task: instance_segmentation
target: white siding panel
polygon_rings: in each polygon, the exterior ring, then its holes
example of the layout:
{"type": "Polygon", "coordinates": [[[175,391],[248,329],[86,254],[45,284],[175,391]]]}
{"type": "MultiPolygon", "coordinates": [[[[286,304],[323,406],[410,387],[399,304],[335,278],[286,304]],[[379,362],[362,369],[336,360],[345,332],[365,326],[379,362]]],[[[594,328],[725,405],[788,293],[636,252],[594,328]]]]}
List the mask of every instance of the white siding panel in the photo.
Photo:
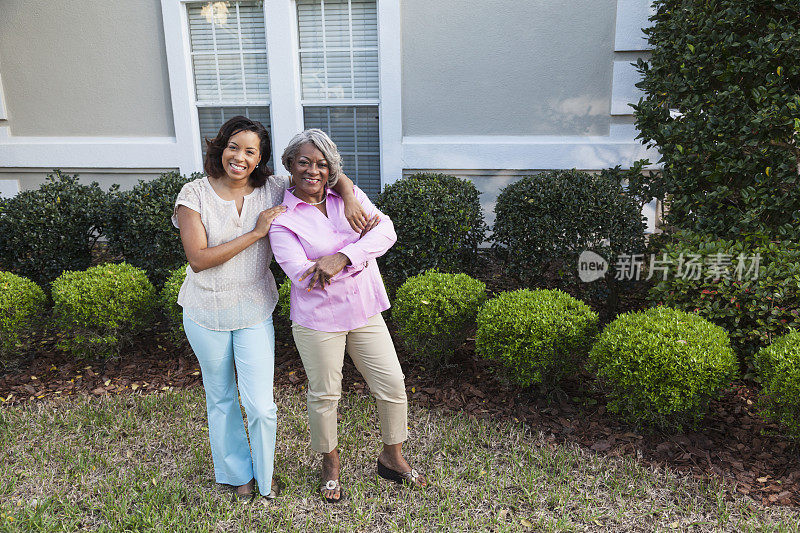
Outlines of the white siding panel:
{"type": "Polygon", "coordinates": [[[643,92],[634,85],[641,80],[641,75],[630,61],[615,61],[613,65],[612,99],[611,106],[611,115],[633,115],[633,110],[628,104],[638,103],[639,99],[644,96],[643,92]]]}
{"type": "Polygon", "coordinates": [[[0,120],[5,120],[8,118],[4,102],[3,89],[2,78],[0,75],[0,120]]]}
{"type": "Polygon", "coordinates": [[[0,198],[8,198],[16,195],[19,191],[19,180],[15,179],[0,179],[0,198]]]}
{"type": "Polygon", "coordinates": [[[651,25],[648,19],[654,12],[651,0],[617,0],[617,12],[615,42],[615,51],[641,51],[652,49],[641,29],[651,25]]]}

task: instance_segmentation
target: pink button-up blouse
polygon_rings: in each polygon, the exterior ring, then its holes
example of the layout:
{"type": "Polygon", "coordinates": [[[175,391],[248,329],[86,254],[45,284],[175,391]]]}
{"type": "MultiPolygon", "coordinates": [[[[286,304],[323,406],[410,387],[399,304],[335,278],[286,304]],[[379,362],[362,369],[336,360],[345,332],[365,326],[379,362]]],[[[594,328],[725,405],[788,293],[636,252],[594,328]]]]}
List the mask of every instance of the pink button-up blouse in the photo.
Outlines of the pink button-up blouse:
{"type": "Polygon", "coordinates": [[[292,283],[290,296],[291,310],[290,317],[293,322],[314,330],[330,332],[348,331],[364,326],[370,317],[389,308],[390,303],[377,266],[376,258],[381,256],[393,245],[397,238],[391,220],[379,211],[358,187],[354,187],[354,193],[370,217],[379,213],[380,223],[362,238],[350,226],[344,215],[344,201],[332,188],[327,190],[327,217],[318,209],[300,200],[287,189],[282,202],[288,209],[273,221],[269,233],[272,251],[277,261],[292,283]],[[312,266],[314,259],[340,252],[349,258],[351,263],[331,279],[331,283],[321,289],[318,284],[310,291],[306,291],[312,275],[300,282],[299,278],[312,266]]]}

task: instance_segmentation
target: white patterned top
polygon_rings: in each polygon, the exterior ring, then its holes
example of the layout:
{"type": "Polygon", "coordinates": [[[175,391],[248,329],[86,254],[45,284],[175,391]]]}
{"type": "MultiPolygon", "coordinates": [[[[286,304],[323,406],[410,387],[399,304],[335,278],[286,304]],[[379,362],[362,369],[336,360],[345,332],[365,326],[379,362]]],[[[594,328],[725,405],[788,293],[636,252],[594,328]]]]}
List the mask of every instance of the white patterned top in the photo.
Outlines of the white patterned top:
{"type": "MultiPolygon", "coordinates": [[[[270,316],[278,300],[278,294],[274,278],[269,268],[273,256],[269,240],[265,236],[223,264],[195,273],[187,266],[187,275],[178,295],[178,303],[187,317],[205,328],[220,331],[228,331],[252,326],[264,321],[270,316]]],[[[241,214],[239,216],[234,200],[223,200],[214,190],[206,177],[195,180],[184,185],[176,200],[172,220],[174,226],[179,227],[176,214],[179,205],[183,205],[199,213],[206,231],[208,247],[213,247],[230,241],[253,230],[259,215],[262,211],[280,204],[290,181],[289,176],[270,176],[264,185],[245,196],[241,214]]]]}

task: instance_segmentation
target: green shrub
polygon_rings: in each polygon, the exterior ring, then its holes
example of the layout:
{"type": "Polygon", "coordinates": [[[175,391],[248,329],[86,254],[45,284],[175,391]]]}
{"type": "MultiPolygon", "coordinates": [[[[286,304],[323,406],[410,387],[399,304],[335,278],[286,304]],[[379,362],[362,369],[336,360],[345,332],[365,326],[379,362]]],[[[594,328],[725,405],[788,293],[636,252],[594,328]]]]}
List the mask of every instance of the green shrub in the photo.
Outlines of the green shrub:
{"type": "Polygon", "coordinates": [[[291,280],[287,277],[280,285],[278,289],[279,295],[279,299],[276,308],[277,314],[285,319],[289,320],[290,316],[290,302],[291,280]]]}
{"type": "Polygon", "coordinates": [[[47,300],[45,293],[39,286],[32,281],[8,272],[0,271],[0,359],[12,355],[19,347],[22,335],[29,329],[35,326],[46,308],[47,300]]]}
{"type": "Polygon", "coordinates": [[[419,173],[399,180],[385,188],[375,201],[380,210],[392,219],[398,238],[394,246],[379,260],[380,268],[389,287],[395,289],[409,277],[433,268],[447,272],[473,272],[477,259],[478,245],[483,242],[486,229],[476,187],[471,182],[448,175],[419,173]]]}
{"type": "Polygon", "coordinates": [[[800,240],[800,197],[797,193],[800,121],[800,21],[797,2],[762,0],[655,0],[654,26],[646,31],[653,49],[649,59],[638,63],[643,79],[637,86],[645,92],[645,98],[634,106],[637,126],[643,142],[658,145],[664,171],[645,177],[655,196],[667,199],[666,222],[677,228],[729,239],[744,234],[761,234],[784,240],[800,240]]]}
{"type": "Polygon", "coordinates": [[[476,352],[486,358],[499,361],[506,370],[503,374],[509,382],[524,386],[542,383],[552,384],[576,369],[585,356],[598,331],[598,316],[584,303],[559,290],[523,290],[502,293],[489,301],[479,311],[477,319],[476,352]]]}
{"type": "Polygon", "coordinates": [[[183,314],[182,309],[177,302],[180,289],[186,277],[186,264],[172,271],[167,278],[160,292],[160,304],[165,315],[169,320],[177,339],[182,339],[184,335],[183,324],[183,314]]]}
{"type": "Polygon", "coordinates": [[[5,201],[0,213],[0,263],[5,269],[26,277],[43,286],[47,285],[65,270],[81,270],[89,266],[92,258],[92,250],[101,232],[108,196],[95,182],[88,186],[79,184],[77,175],[66,175],[57,170],[48,176],[45,183],[38,190],[24,191],[5,201]]]}
{"type": "Polygon", "coordinates": [[[604,329],[589,355],[600,381],[608,387],[609,410],[620,415],[633,424],[668,429],[695,425],[706,412],[709,401],[720,393],[737,374],[737,362],[725,330],[694,314],[658,306],[644,311],[621,315],[604,329]]]}
{"type": "Polygon", "coordinates": [[[759,402],[764,414],[778,421],[792,437],[800,438],[800,331],[794,330],[788,334],[776,339],[771,345],[761,349],[755,356],[755,366],[761,379],[762,386],[761,397],[759,402]]]}
{"type": "Polygon", "coordinates": [[[532,286],[550,269],[560,269],[573,282],[577,277],[578,257],[583,250],[592,250],[612,263],[618,254],[634,254],[644,250],[644,225],[639,199],[625,192],[616,174],[607,172],[597,176],[574,170],[555,170],[528,176],[502,189],[495,208],[496,218],[491,239],[493,249],[506,261],[510,271],[526,284],[532,286]]]}
{"type": "Polygon", "coordinates": [[[393,304],[392,318],[399,327],[400,334],[404,342],[411,352],[434,367],[446,364],[454,352],[466,339],[475,326],[475,320],[479,309],[486,299],[486,288],[485,284],[464,274],[447,274],[432,270],[408,279],[398,288],[393,304]]]}
{"type": "MultiPolygon", "coordinates": [[[[157,286],[161,286],[173,270],[186,262],[179,231],[170,222],[174,207],[175,200],[183,185],[190,180],[176,172],[168,172],[155,179],[148,181],[141,180],[132,190],[113,194],[111,198],[105,231],[112,251],[123,256],[126,262],[146,271],[152,282],[157,286]]],[[[196,179],[200,175],[193,175],[191,179],[196,179]]]]}
{"type": "Polygon", "coordinates": [[[145,272],[128,264],[104,264],[81,271],[68,271],[59,276],[52,284],[55,322],[64,330],[64,336],[57,346],[77,356],[99,355],[108,356],[117,354],[121,346],[144,328],[152,317],[152,312],[157,302],[156,291],[145,272]]]}
{"type": "Polygon", "coordinates": [[[800,245],[791,242],[761,243],[756,240],[744,241],[728,241],[686,232],[679,232],[668,239],[657,259],[669,265],[666,281],[663,272],[657,272],[652,276],[659,281],[650,290],[648,297],[654,303],[693,312],[726,329],[742,362],[778,337],[787,333],[790,328],[800,329],[800,245]],[[685,264],[692,257],[711,262],[720,257],[729,260],[728,276],[716,280],[703,274],[697,281],[678,274],[678,267],[682,257],[685,264]],[[760,257],[758,279],[750,279],[755,273],[745,276],[756,254],[760,257]],[[745,270],[737,274],[740,253],[745,270]]]}

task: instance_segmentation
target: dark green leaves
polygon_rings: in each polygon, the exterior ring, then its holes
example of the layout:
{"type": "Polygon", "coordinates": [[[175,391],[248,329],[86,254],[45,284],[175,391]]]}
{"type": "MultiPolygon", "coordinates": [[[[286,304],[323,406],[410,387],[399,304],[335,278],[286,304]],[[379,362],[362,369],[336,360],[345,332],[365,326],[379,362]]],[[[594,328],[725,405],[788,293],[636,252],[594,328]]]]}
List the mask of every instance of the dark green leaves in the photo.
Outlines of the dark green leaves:
{"type": "Polygon", "coordinates": [[[663,173],[647,177],[652,185],[667,200],[666,221],[670,226],[725,238],[735,238],[742,234],[758,234],[796,240],[800,237],[800,198],[796,186],[800,157],[795,126],[800,114],[797,104],[800,87],[800,9],[797,2],[721,0],[655,0],[654,26],[645,30],[654,49],[650,59],[637,65],[644,78],[638,85],[647,95],[634,108],[642,142],[657,145],[662,153],[663,173]],[[746,195],[742,192],[751,185],[755,188],[746,195]],[[669,110],[681,112],[670,117],[669,110]]]}
{"type": "MultiPolygon", "coordinates": [[[[159,178],[149,181],[141,180],[132,190],[112,194],[109,203],[108,221],[105,231],[111,248],[115,253],[123,256],[127,262],[145,270],[153,283],[159,286],[164,283],[172,270],[182,265],[186,261],[178,230],[170,222],[175,200],[183,185],[189,180],[176,172],[162,174],[159,178]]],[[[196,179],[199,175],[193,175],[191,179],[196,179]]]]}
{"type": "Polygon", "coordinates": [[[478,245],[484,240],[485,228],[477,190],[471,182],[444,174],[416,174],[389,185],[379,196],[376,203],[380,210],[392,219],[398,238],[396,244],[379,260],[384,277],[390,287],[397,287],[409,277],[432,268],[447,272],[473,272],[477,257],[478,245]]]}
{"type": "Polygon", "coordinates": [[[629,174],[617,168],[605,171],[598,176],[574,170],[550,171],[529,176],[504,188],[498,198],[495,209],[496,217],[492,239],[494,249],[506,258],[511,271],[525,283],[533,284],[549,267],[559,267],[576,279],[578,255],[585,250],[593,250],[610,260],[620,254],[640,253],[644,247],[644,226],[639,198],[622,190],[621,180],[629,174]]]}
{"type": "Polygon", "coordinates": [[[25,191],[5,201],[0,209],[0,264],[3,268],[29,278],[45,287],[65,270],[81,270],[89,266],[92,258],[92,248],[102,232],[108,195],[95,182],[87,186],[79,183],[77,175],[68,175],[56,170],[38,190],[25,191]]]}

